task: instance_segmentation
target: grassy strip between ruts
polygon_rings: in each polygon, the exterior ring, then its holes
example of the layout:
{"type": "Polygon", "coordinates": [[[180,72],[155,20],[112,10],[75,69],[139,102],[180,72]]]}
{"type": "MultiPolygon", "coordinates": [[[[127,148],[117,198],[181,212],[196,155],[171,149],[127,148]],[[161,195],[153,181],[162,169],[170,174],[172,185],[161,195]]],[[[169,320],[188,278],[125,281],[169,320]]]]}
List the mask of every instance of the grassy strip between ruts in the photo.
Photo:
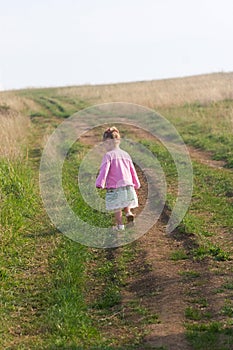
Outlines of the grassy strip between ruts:
{"type": "MultiPolygon", "coordinates": [[[[61,278],[59,285],[64,298],[58,297],[58,304],[54,309],[56,310],[51,319],[55,321],[61,318],[60,325],[55,331],[56,346],[63,349],[69,345],[75,349],[81,347],[89,349],[108,349],[136,349],[145,333],[144,326],[147,322],[157,321],[157,315],[150,315],[144,307],[131,307],[131,313],[135,315],[135,321],[129,323],[124,316],[124,307],[121,303],[121,290],[125,285],[127,277],[130,272],[128,265],[135,257],[138,251],[134,243],[122,248],[102,250],[87,248],[66,239],[60,253],[65,255],[66,259],[57,258],[60,254],[55,254],[52,266],[56,266],[57,262],[62,269],[55,267],[54,274],[61,278]],[[83,312],[89,325],[81,334],[80,325],[85,319],[79,316],[83,312]],[[84,287],[80,289],[83,299],[78,302],[77,297],[77,292],[81,285],[84,287]],[[78,261],[78,257],[83,251],[86,261],[78,261]],[[82,283],[76,281],[82,277],[82,283]],[[137,321],[140,314],[141,322],[137,321]],[[83,310],[79,311],[79,304],[83,310]],[[69,280],[66,280],[68,274],[69,280]]],[[[79,165],[86,150],[81,144],[76,143],[72,148],[65,162],[63,170],[63,183],[67,199],[75,212],[84,219],[93,225],[102,225],[107,226],[111,225],[111,216],[97,212],[84,203],[78,189],[77,176],[79,165]]],[[[59,296],[60,292],[54,287],[55,293],[59,296]]]]}

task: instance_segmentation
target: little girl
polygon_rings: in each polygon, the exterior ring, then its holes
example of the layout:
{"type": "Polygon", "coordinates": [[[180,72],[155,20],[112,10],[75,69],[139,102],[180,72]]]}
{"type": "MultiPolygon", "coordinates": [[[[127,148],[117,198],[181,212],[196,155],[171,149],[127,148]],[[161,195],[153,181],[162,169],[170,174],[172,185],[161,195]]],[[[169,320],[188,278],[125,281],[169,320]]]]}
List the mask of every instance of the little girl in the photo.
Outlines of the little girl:
{"type": "Polygon", "coordinates": [[[103,135],[103,139],[107,152],[103,157],[99,174],[96,180],[96,188],[106,188],[106,210],[115,212],[116,228],[118,230],[123,230],[125,229],[122,216],[122,209],[124,210],[128,223],[134,221],[134,215],[131,211],[131,208],[138,207],[138,198],[135,190],[141,186],[134,166],[131,158],[128,153],[124,151],[119,147],[120,143],[120,134],[116,126],[106,129],[103,135]]]}

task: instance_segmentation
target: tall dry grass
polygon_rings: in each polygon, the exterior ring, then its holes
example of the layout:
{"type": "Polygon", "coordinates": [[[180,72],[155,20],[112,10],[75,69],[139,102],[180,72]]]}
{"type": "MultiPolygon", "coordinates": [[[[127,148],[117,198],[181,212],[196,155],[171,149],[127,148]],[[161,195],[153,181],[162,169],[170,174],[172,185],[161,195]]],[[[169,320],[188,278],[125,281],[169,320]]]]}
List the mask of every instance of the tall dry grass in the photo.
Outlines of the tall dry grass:
{"type": "Polygon", "coordinates": [[[213,74],[210,74],[180,78],[148,81],[125,83],[102,85],[89,85],[59,88],[56,92],[60,95],[82,98],[93,103],[120,102],[130,102],[146,106],[150,108],[163,107],[182,105],[186,103],[192,103],[197,101],[204,104],[225,99],[233,99],[233,73],[217,73],[213,74]]]}
{"type": "MultiPolygon", "coordinates": [[[[180,106],[197,102],[203,104],[220,101],[226,99],[233,99],[233,73],[217,73],[180,78],[125,83],[98,85],[89,85],[57,88],[55,93],[59,96],[66,96],[72,99],[82,99],[91,104],[105,103],[110,102],[129,102],[160,110],[167,107],[180,106]]],[[[25,145],[26,136],[28,132],[30,124],[29,118],[25,117],[25,110],[38,111],[39,106],[32,98],[20,95],[16,91],[0,92],[0,157],[16,158],[23,154],[21,145],[25,145]]],[[[227,116],[224,110],[219,121],[226,124],[225,128],[232,131],[233,127],[233,121],[232,110],[228,110],[227,116]]],[[[203,118],[203,116],[198,115],[197,117],[203,118]]],[[[47,93],[45,88],[44,93],[47,93]]]]}
{"type": "Polygon", "coordinates": [[[5,106],[9,107],[9,109],[19,112],[23,111],[26,107],[24,99],[25,101],[25,99],[20,96],[17,95],[17,92],[13,92],[8,91],[10,92],[0,92],[0,106],[5,106]]]}
{"type": "Polygon", "coordinates": [[[30,126],[30,120],[25,116],[13,110],[7,105],[0,105],[0,158],[4,158],[10,160],[14,160],[23,158],[27,153],[26,142],[30,126]]]}

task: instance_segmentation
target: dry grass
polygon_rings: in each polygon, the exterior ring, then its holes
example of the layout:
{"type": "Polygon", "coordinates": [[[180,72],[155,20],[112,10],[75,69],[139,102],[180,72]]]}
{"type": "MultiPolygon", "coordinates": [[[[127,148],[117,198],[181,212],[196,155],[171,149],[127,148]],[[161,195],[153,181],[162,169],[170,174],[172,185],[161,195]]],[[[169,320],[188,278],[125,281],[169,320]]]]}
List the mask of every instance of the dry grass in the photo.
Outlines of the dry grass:
{"type": "Polygon", "coordinates": [[[186,103],[192,103],[197,101],[204,104],[214,101],[216,101],[233,98],[233,73],[217,73],[211,74],[190,77],[140,82],[125,83],[104,85],[88,85],[73,87],[58,88],[57,94],[69,96],[74,98],[77,97],[87,100],[91,103],[122,102],[130,102],[146,106],[150,108],[173,106],[182,105],[186,103]]]}
{"type": "Polygon", "coordinates": [[[11,109],[8,105],[0,105],[0,126],[1,124],[0,133],[0,158],[5,158],[11,160],[22,158],[24,154],[23,146],[25,146],[26,142],[26,137],[27,137],[30,125],[30,121],[27,117],[20,114],[11,109]]]}
{"type": "MultiPolygon", "coordinates": [[[[61,87],[56,89],[56,94],[62,96],[66,96],[72,99],[82,99],[91,104],[105,103],[110,102],[128,102],[142,105],[146,107],[158,109],[182,105],[197,102],[202,104],[206,104],[227,99],[233,99],[233,73],[216,73],[212,74],[171,79],[136,82],[102,85],[89,85],[69,87],[61,87]]],[[[28,118],[24,116],[26,111],[37,111],[40,107],[32,98],[20,95],[16,91],[0,92],[0,121],[1,125],[0,136],[0,157],[3,156],[11,158],[18,157],[21,152],[21,145],[25,144],[25,138],[28,131],[30,122],[28,118]]],[[[232,132],[233,126],[233,111],[229,109],[227,115],[225,110],[215,118],[219,119],[217,125],[224,124],[223,129],[232,132]]],[[[204,115],[199,115],[194,118],[202,118],[201,122],[207,122],[204,115]]],[[[46,95],[46,88],[44,92],[46,95]]]]}
{"type": "Polygon", "coordinates": [[[25,108],[25,104],[24,99],[22,99],[19,95],[18,97],[16,92],[1,92],[0,95],[0,106],[5,106],[9,107],[9,109],[20,112],[21,110],[22,112],[25,108]]]}

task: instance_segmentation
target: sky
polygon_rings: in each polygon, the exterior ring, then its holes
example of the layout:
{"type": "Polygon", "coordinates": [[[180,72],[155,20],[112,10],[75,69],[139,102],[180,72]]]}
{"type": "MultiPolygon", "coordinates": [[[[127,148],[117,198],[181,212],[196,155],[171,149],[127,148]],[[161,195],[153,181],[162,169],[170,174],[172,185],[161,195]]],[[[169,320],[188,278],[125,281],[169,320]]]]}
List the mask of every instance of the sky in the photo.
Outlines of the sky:
{"type": "Polygon", "coordinates": [[[0,0],[0,89],[5,90],[32,87],[44,87],[92,84],[102,84],[171,78],[217,72],[233,72],[233,0],[37,0],[0,0]]]}

